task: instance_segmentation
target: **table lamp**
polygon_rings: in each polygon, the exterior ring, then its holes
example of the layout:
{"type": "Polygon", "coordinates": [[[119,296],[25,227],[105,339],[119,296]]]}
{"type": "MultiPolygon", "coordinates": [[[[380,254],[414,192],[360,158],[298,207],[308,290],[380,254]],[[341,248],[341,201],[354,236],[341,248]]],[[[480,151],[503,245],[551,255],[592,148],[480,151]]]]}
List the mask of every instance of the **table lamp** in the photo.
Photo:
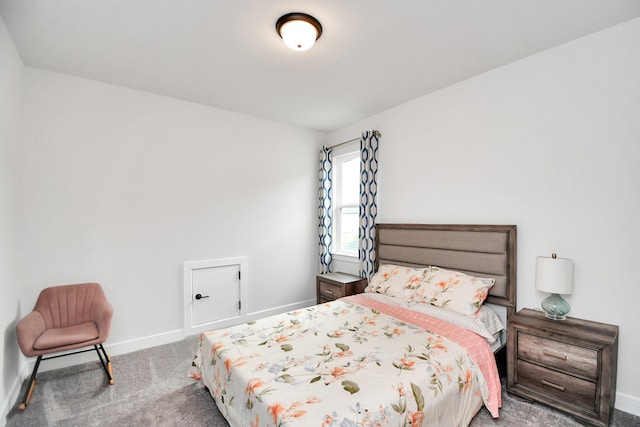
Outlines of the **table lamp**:
{"type": "Polygon", "coordinates": [[[558,258],[554,252],[551,257],[545,257],[539,256],[536,260],[536,290],[546,292],[551,294],[541,302],[541,306],[546,317],[555,320],[564,320],[570,309],[570,304],[559,295],[562,294],[571,294],[573,283],[573,263],[571,259],[563,258],[558,258]]]}

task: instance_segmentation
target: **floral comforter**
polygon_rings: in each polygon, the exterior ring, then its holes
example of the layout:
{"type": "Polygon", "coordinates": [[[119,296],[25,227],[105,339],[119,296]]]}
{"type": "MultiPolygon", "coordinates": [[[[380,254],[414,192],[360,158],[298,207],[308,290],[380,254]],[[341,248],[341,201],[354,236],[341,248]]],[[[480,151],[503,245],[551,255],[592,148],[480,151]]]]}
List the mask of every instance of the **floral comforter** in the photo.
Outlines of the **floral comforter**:
{"type": "Polygon", "coordinates": [[[501,401],[500,386],[494,356],[485,340],[474,333],[422,314],[370,300],[363,296],[354,296],[266,318],[257,321],[202,334],[190,375],[207,386],[219,409],[232,426],[466,426],[484,403],[496,418],[501,401]],[[457,342],[450,340],[447,335],[454,336],[457,342]]]}

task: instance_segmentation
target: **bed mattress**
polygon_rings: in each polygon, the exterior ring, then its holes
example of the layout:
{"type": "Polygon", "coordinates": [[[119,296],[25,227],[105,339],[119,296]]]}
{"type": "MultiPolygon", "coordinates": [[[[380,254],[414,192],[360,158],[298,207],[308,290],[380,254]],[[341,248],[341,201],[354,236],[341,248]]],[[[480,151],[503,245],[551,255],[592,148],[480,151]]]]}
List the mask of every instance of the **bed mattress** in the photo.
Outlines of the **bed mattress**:
{"type": "Polygon", "coordinates": [[[218,408],[232,426],[367,426],[371,425],[416,426],[466,426],[484,403],[495,418],[501,403],[500,385],[494,356],[486,340],[475,333],[424,314],[392,306],[357,295],[228,328],[202,333],[190,376],[202,381],[209,390],[218,408]]]}

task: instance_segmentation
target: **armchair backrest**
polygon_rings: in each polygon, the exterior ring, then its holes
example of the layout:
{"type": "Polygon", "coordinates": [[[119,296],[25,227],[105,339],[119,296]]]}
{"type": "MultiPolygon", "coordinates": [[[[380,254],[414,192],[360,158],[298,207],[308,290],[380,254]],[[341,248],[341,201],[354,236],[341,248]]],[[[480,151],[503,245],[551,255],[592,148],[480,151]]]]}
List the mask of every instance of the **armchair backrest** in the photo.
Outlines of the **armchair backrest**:
{"type": "Polygon", "coordinates": [[[96,317],[99,314],[104,314],[105,306],[110,313],[112,309],[111,306],[107,300],[101,286],[97,283],[85,283],[83,284],[65,285],[50,287],[43,290],[40,294],[33,311],[37,311],[42,315],[45,322],[46,329],[66,327],[80,324],[85,322],[94,321],[98,323],[96,317]]]}

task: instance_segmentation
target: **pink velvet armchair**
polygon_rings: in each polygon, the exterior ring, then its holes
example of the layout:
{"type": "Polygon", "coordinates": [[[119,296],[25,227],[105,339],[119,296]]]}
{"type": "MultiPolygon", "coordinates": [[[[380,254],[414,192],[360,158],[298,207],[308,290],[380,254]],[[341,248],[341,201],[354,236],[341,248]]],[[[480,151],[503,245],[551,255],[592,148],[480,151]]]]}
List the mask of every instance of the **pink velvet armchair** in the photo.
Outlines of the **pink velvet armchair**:
{"type": "Polygon", "coordinates": [[[109,384],[113,384],[113,375],[110,358],[102,345],[108,337],[113,311],[112,306],[107,300],[101,286],[96,283],[83,283],[85,284],[65,285],[45,288],[40,294],[32,312],[19,321],[16,327],[17,339],[24,356],[37,358],[23,401],[19,406],[20,410],[24,410],[29,403],[35,386],[37,370],[41,361],[72,354],[95,350],[108,377],[109,384]],[[94,347],[67,354],[67,351],[90,346],[94,347]],[[42,356],[65,351],[64,354],[47,357],[42,356]]]}

